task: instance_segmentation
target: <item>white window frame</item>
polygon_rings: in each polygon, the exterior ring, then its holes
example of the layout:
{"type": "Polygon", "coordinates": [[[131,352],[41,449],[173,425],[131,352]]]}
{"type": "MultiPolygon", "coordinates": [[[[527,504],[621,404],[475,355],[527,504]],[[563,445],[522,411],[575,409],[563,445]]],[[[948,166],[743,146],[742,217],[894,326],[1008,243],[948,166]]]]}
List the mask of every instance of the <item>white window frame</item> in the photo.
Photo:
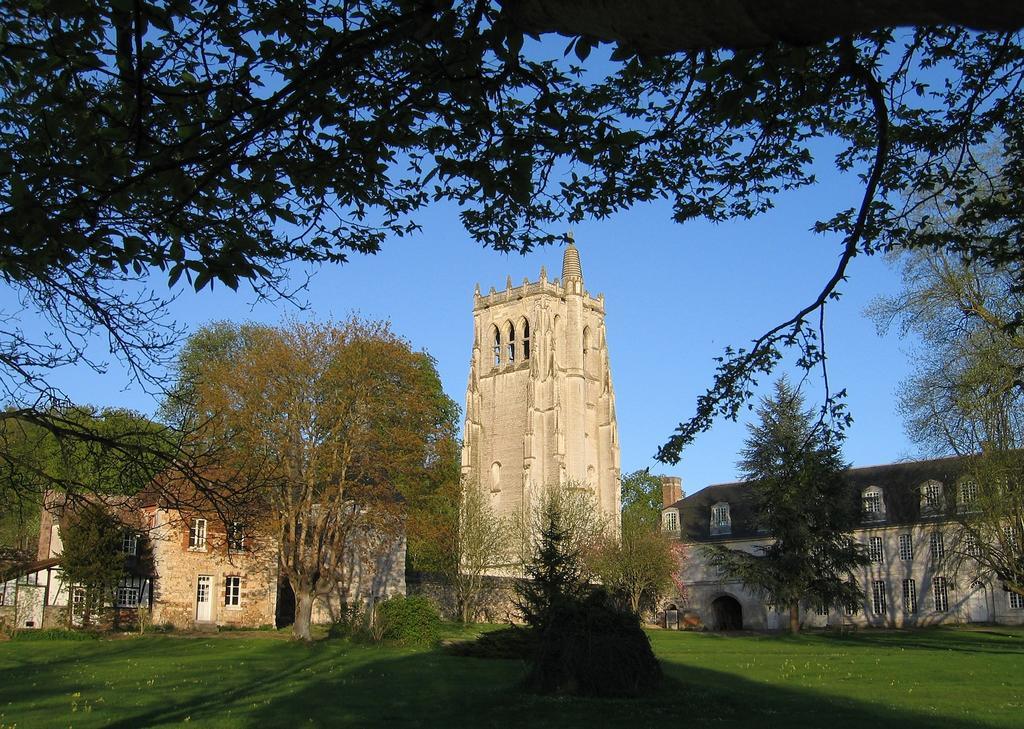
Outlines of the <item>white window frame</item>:
{"type": "Polygon", "coordinates": [[[929,542],[932,560],[937,563],[942,561],[945,557],[945,550],[943,532],[935,531],[930,534],[929,542]]]}
{"type": "Polygon", "coordinates": [[[977,483],[972,480],[965,480],[960,483],[959,492],[960,503],[965,506],[971,505],[977,500],[978,494],[978,490],[977,483]]]}
{"type": "Polygon", "coordinates": [[[227,609],[241,609],[241,577],[236,575],[230,575],[225,577],[225,583],[224,604],[227,609]]]}
{"type": "Polygon", "coordinates": [[[713,527],[722,528],[731,526],[731,522],[730,509],[728,503],[720,503],[712,506],[711,523],[713,527]]]}
{"type": "Polygon", "coordinates": [[[903,579],[902,585],[903,591],[903,600],[904,612],[908,614],[916,614],[918,611],[918,607],[916,589],[916,581],[912,578],[903,579]]]}
{"type": "Polygon", "coordinates": [[[871,487],[862,492],[862,511],[863,517],[867,520],[880,520],[884,518],[885,512],[884,498],[881,490],[877,487],[871,487]]]}
{"type": "Polygon", "coordinates": [[[980,542],[976,536],[968,534],[964,539],[964,550],[967,555],[974,558],[980,557],[982,551],[980,542]]]}
{"type": "Polygon", "coordinates": [[[1007,591],[1008,595],[1008,605],[1010,610],[1024,610],[1024,596],[1011,591],[1007,591]]]}
{"type": "Polygon", "coordinates": [[[815,605],[815,611],[818,616],[827,616],[829,612],[827,605],[819,603],[815,605]]]}
{"type": "Polygon", "coordinates": [[[936,612],[947,612],[949,608],[948,601],[948,582],[944,576],[934,576],[932,582],[934,603],[936,612]]]}
{"type": "Polygon", "coordinates": [[[197,517],[192,519],[190,524],[189,539],[189,551],[206,551],[207,545],[207,519],[197,517]]]}
{"type": "Polygon", "coordinates": [[[678,514],[674,511],[669,511],[664,513],[663,520],[664,529],[668,531],[676,531],[679,529],[678,522],[678,514]]]}
{"type": "Polygon", "coordinates": [[[138,553],[138,534],[131,530],[126,530],[123,534],[121,552],[124,554],[131,556],[136,556],[138,553]]]}
{"type": "Polygon", "coordinates": [[[937,481],[928,481],[921,486],[921,507],[923,512],[933,512],[941,510],[942,506],[942,484],[937,481]]]}
{"type": "Polygon", "coordinates": [[[873,615],[883,615],[887,614],[886,584],[884,580],[875,580],[872,584],[871,606],[873,615]]]}
{"type": "Polygon", "coordinates": [[[141,591],[138,587],[132,586],[118,586],[116,592],[116,606],[126,608],[138,608],[140,604],[141,591]]]}
{"type": "Polygon", "coordinates": [[[899,534],[899,556],[901,561],[913,561],[913,541],[912,534],[899,534]]]}
{"type": "Polygon", "coordinates": [[[884,564],[884,546],[882,538],[878,536],[871,536],[869,539],[869,558],[871,563],[880,564],[884,564]]]}

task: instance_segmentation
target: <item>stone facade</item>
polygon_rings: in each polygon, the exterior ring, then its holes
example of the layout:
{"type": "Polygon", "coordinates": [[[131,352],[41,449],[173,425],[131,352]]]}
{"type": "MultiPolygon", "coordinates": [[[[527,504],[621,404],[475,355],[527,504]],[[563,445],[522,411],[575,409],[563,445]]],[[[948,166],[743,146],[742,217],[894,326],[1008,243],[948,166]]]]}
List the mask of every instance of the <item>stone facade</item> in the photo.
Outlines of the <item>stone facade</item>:
{"type": "Polygon", "coordinates": [[[477,286],[473,305],[474,335],[467,390],[462,472],[465,483],[484,490],[499,516],[527,514],[531,503],[545,486],[573,482],[591,487],[602,511],[613,516],[619,513],[620,463],[615,407],[605,326],[605,304],[603,294],[593,298],[584,288],[579,253],[571,241],[564,252],[562,278],[549,281],[543,267],[538,281],[513,287],[510,277],[504,290],[481,295],[477,286]]]}
{"type": "Polygon", "coordinates": [[[251,628],[275,624],[278,589],[278,564],[276,543],[253,526],[234,522],[229,526],[211,514],[180,512],[151,506],[146,509],[150,527],[149,534],[156,574],[152,604],[152,620],[154,624],[170,624],[181,630],[210,625],[251,628]]]}
{"type": "MultiPolygon", "coordinates": [[[[800,620],[806,627],[916,627],[937,624],[978,623],[1024,624],[1024,601],[1013,598],[994,581],[981,577],[961,544],[956,544],[955,511],[966,507],[960,496],[963,466],[961,459],[950,458],[850,469],[846,474],[863,506],[862,523],[852,536],[867,548],[873,561],[854,575],[865,594],[864,604],[841,609],[801,605],[800,620]]],[[[674,483],[664,479],[663,531],[689,544],[682,574],[687,595],[667,598],[662,608],[695,613],[707,628],[787,629],[789,608],[775,608],[734,580],[724,578],[702,558],[701,545],[714,544],[751,552],[771,541],[771,536],[758,528],[743,483],[718,484],[684,498],[674,483]]]]}

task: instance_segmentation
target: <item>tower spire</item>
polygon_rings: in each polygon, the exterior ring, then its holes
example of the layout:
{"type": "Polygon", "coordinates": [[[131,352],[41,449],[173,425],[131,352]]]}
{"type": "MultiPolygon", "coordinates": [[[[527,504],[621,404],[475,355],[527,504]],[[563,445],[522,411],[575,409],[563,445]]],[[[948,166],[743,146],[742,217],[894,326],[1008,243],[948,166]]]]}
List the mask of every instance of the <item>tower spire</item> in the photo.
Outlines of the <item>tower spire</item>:
{"type": "Polygon", "coordinates": [[[571,277],[582,280],[582,270],[580,260],[579,253],[575,245],[573,232],[570,230],[566,236],[568,243],[564,252],[563,256],[562,277],[563,281],[571,277]]]}

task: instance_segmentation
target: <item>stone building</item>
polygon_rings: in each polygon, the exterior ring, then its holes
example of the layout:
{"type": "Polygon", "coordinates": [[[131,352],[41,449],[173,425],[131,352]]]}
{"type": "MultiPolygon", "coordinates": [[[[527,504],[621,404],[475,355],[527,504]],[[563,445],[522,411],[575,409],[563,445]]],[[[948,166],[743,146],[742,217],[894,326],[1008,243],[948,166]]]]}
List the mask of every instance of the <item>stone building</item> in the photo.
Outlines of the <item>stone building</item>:
{"type": "MultiPolygon", "coordinates": [[[[136,626],[140,607],[150,610],[148,618],[155,625],[172,625],[178,629],[254,628],[289,623],[294,616],[294,598],[286,581],[280,576],[278,543],[251,515],[248,521],[223,515],[213,508],[201,508],[202,499],[184,499],[190,505],[168,504],[149,492],[115,509],[125,526],[122,550],[125,557],[125,573],[106,612],[105,622],[122,627],[136,626]]],[[[59,564],[63,546],[58,517],[64,506],[49,499],[42,511],[37,560],[10,574],[0,574],[0,621],[17,628],[40,628],[80,624],[80,607],[86,591],[66,581],[59,564]]],[[[352,549],[346,555],[346,578],[335,593],[317,599],[312,615],[315,624],[337,621],[343,606],[405,593],[405,539],[403,535],[372,550],[352,549]]]]}
{"type": "MultiPolygon", "coordinates": [[[[964,461],[958,457],[849,469],[846,475],[861,506],[861,524],[852,536],[867,548],[871,563],[855,575],[865,595],[865,603],[842,608],[801,605],[800,622],[806,627],[847,626],[905,627],[952,623],[987,622],[1024,625],[1024,597],[1004,591],[997,582],[981,578],[969,556],[970,545],[956,543],[955,513],[970,508],[974,484],[964,476],[964,461]]],[[[772,607],[737,581],[722,576],[703,559],[700,547],[711,544],[752,552],[772,539],[758,524],[748,498],[748,486],[742,482],[713,485],[685,498],[678,479],[663,478],[662,530],[689,544],[682,576],[688,592],[684,598],[669,598],[663,606],[671,624],[682,613],[712,629],[785,629],[788,625],[788,607],[772,607]]]]}
{"type": "Polygon", "coordinates": [[[473,303],[474,334],[467,390],[462,472],[466,483],[485,490],[498,515],[524,515],[542,488],[555,484],[585,484],[591,488],[603,513],[618,515],[620,464],[615,407],[605,326],[605,303],[602,293],[593,298],[585,288],[579,253],[571,238],[564,252],[561,279],[549,280],[543,267],[538,281],[514,287],[509,277],[504,290],[481,295],[477,285],[473,303]]]}

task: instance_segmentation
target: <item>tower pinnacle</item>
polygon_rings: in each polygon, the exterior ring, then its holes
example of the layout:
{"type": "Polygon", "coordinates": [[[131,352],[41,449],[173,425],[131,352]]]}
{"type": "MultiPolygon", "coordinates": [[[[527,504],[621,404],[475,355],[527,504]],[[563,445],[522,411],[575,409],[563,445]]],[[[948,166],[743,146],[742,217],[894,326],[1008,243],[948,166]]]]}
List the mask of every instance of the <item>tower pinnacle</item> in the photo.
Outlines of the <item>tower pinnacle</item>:
{"type": "Polygon", "coordinates": [[[567,235],[568,244],[564,252],[563,256],[562,277],[563,281],[570,277],[574,277],[578,279],[582,279],[582,272],[579,253],[575,246],[572,232],[570,231],[567,235]]]}

